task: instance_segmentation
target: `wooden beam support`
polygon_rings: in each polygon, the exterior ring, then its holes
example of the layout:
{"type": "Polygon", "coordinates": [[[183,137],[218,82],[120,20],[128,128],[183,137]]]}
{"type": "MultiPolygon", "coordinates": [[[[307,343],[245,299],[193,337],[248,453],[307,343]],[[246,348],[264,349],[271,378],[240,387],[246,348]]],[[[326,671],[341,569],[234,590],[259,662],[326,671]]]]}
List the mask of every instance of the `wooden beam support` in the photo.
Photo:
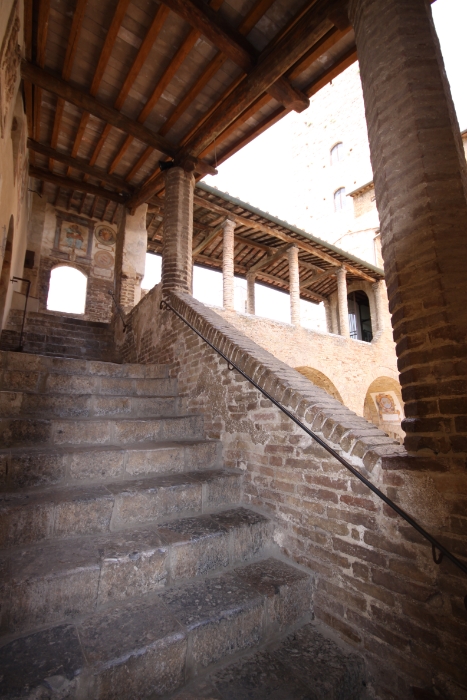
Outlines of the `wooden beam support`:
{"type": "Polygon", "coordinates": [[[249,269],[250,272],[256,272],[268,266],[285,255],[291,246],[289,245],[279,247],[281,248],[271,255],[267,255],[249,269]]]}
{"type": "MultiPolygon", "coordinates": [[[[274,275],[260,271],[259,271],[258,276],[262,277],[267,281],[269,281],[285,285],[286,289],[289,285],[288,281],[274,275]]],[[[308,294],[313,296],[318,302],[326,300],[326,297],[321,296],[302,286],[300,286],[300,292],[308,294]]]]}
{"type": "Polygon", "coordinates": [[[91,185],[87,182],[74,180],[74,179],[63,177],[30,165],[29,168],[29,175],[40,180],[54,184],[64,189],[73,190],[93,194],[99,197],[119,203],[124,203],[125,197],[115,192],[91,185]]]}
{"type": "MultiPolygon", "coordinates": [[[[255,229],[281,240],[288,244],[295,245],[300,249],[331,264],[335,267],[341,267],[343,263],[333,257],[329,254],[317,248],[312,244],[302,239],[294,238],[283,232],[279,231],[261,223],[234,213],[197,195],[194,195],[194,204],[216,212],[217,213],[223,213],[234,220],[239,224],[246,227],[255,229]]],[[[370,282],[374,282],[376,279],[368,275],[354,266],[344,263],[344,265],[347,271],[370,282]]]]}
{"type": "Polygon", "coordinates": [[[131,194],[135,190],[124,180],[115,176],[109,175],[102,169],[95,166],[91,166],[84,160],[80,158],[74,158],[48,146],[37,142],[28,138],[27,143],[29,150],[39,153],[49,158],[53,161],[57,161],[63,163],[71,168],[83,172],[92,177],[109,184],[118,190],[131,194]]]}
{"type": "MultiPolygon", "coordinates": [[[[258,60],[257,52],[245,38],[241,32],[234,30],[225,22],[207,5],[199,0],[162,0],[164,4],[185,20],[201,34],[205,36],[219,51],[229,58],[246,73],[251,73],[258,60]]],[[[292,86],[285,78],[279,76],[268,88],[270,95],[283,104],[300,112],[309,107],[309,100],[303,93],[292,86]]]]}
{"type": "Polygon", "coordinates": [[[191,138],[186,147],[187,151],[194,155],[198,155],[234,121],[264,92],[290,68],[325,34],[332,28],[332,21],[328,18],[329,4],[326,0],[319,0],[277,45],[251,72],[223,102],[218,107],[197,133],[191,138]]]}
{"type": "MultiPolygon", "coordinates": [[[[314,276],[310,279],[308,280],[306,284],[303,285],[304,288],[307,288],[328,277],[332,276],[336,276],[336,272],[331,270],[331,271],[328,270],[314,276]]],[[[299,266],[300,264],[300,259],[299,261],[299,266]]]]}
{"type": "Polygon", "coordinates": [[[192,255],[194,257],[201,253],[205,248],[209,246],[211,242],[215,240],[222,232],[223,228],[222,224],[216,228],[213,232],[208,234],[204,240],[200,242],[197,246],[193,248],[192,255]]]}
{"type": "Polygon", "coordinates": [[[60,97],[81,109],[95,116],[125,133],[129,134],[163,154],[173,157],[177,156],[177,149],[163,137],[147,129],[136,121],[130,119],[116,110],[101,103],[84,91],[73,86],[52,74],[34,65],[23,60],[21,64],[21,71],[22,77],[37,86],[60,97]]]}

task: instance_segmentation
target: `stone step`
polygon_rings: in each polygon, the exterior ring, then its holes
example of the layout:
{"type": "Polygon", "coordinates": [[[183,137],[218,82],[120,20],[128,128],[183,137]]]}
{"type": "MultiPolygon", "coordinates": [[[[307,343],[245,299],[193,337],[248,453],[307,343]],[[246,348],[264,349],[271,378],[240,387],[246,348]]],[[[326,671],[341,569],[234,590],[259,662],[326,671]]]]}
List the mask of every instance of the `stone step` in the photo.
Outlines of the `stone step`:
{"type": "Polygon", "coordinates": [[[172,416],[139,418],[73,418],[53,418],[49,419],[27,418],[8,418],[0,419],[0,444],[3,448],[42,445],[46,446],[73,445],[79,446],[122,445],[147,441],[175,440],[180,439],[195,439],[203,437],[203,415],[182,415],[172,416]]]}
{"type": "MultiPolygon", "coordinates": [[[[92,394],[114,396],[175,396],[177,391],[177,383],[175,379],[165,378],[136,378],[130,377],[83,375],[79,374],[49,373],[33,371],[5,370],[0,376],[0,390],[14,392],[18,391],[25,392],[61,394],[92,394]]],[[[61,358],[49,358],[56,360],[61,358]]]]}
{"type": "Polygon", "coordinates": [[[200,680],[195,680],[186,688],[174,696],[172,700],[248,700],[362,700],[367,697],[364,665],[361,657],[329,638],[327,630],[316,623],[307,623],[278,643],[270,644],[263,650],[254,652],[241,660],[229,663],[200,680]]]}
{"type": "Polygon", "coordinates": [[[274,634],[282,633],[312,612],[311,579],[300,570],[281,561],[271,559],[235,568],[230,572],[172,587],[160,593],[148,594],[141,599],[110,605],[75,620],[5,642],[0,652],[0,693],[2,697],[14,697],[34,690],[45,683],[55,687],[61,683],[62,697],[107,700],[147,699],[172,692],[213,664],[267,641],[274,634]]]}
{"type": "Polygon", "coordinates": [[[208,469],[219,466],[221,457],[221,446],[219,442],[203,440],[192,441],[184,440],[130,444],[124,447],[103,446],[99,447],[29,448],[14,448],[7,450],[0,450],[0,491],[7,491],[35,487],[49,487],[60,483],[69,484],[89,482],[166,473],[189,471],[201,468],[208,469]]]}
{"type": "Polygon", "coordinates": [[[262,515],[241,507],[208,515],[172,520],[149,530],[131,530],[98,537],[75,537],[70,540],[13,550],[0,555],[1,567],[9,572],[4,581],[2,600],[3,628],[5,632],[13,633],[70,620],[111,603],[148,594],[197,577],[215,573],[264,555],[272,543],[272,523],[262,515]]]}
{"type": "Polygon", "coordinates": [[[215,469],[157,475],[138,479],[127,479],[104,484],[91,484],[80,486],[60,486],[41,491],[37,490],[26,493],[8,492],[0,495],[0,549],[49,540],[57,540],[80,535],[101,534],[130,527],[141,527],[159,522],[170,517],[191,516],[224,506],[238,504],[241,498],[242,484],[242,473],[238,470],[215,469]]]}
{"type": "Polygon", "coordinates": [[[5,371],[17,371],[74,375],[87,375],[108,377],[160,379],[168,377],[168,369],[166,365],[146,364],[123,364],[104,361],[91,361],[63,358],[54,358],[34,354],[20,353],[5,351],[0,351],[0,367],[5,371]]]}
{"type": "Polygon", "coordinates": [[[123,416],[133,416],[146,417],[153,416],[174,415],[178,413],[178,399],[174,396],[157,397],[157,395],[147,396],[101,396],[93,394],[41,394],[22,392],[12,392],[0,391],[0,418],[19,416],[40,416],[44,418],[59,417],[123,416]]]}

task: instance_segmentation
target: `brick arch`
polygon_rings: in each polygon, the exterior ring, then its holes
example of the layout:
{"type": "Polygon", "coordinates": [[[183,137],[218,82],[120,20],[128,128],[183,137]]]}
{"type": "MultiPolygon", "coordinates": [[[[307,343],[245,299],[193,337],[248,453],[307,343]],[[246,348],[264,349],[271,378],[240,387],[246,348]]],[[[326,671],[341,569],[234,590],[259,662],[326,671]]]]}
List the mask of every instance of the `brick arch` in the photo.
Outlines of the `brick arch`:
{"type": "Polygon", "coordinates": [[[400,425],[401,420],[404,418],[403,407],[403,403],[400,384],[396,379],[386,376],[380,376],[371,382],[366,392],[364,404],[364,418],[386,432],[390,437],[394,437],[402,441],[405,435],[400,425]],[[398,402],[396,408],[400,415],[400,419],[398,422],[392,421],[384,421],[381,416],[377,408],[372,394],[383,394],[387,392],[391,392],[396,395],[398,402]]]}
{"type": "Polygon", "coordinates": [[[344,403],[340,393],[331,380],[323,373],[318,370],[306,366],[304,367],[299,367],[295,368],[297,371],[308,379],[314,384],[325,391],[331,396],[339,401],[339,402],[344,403]]]}

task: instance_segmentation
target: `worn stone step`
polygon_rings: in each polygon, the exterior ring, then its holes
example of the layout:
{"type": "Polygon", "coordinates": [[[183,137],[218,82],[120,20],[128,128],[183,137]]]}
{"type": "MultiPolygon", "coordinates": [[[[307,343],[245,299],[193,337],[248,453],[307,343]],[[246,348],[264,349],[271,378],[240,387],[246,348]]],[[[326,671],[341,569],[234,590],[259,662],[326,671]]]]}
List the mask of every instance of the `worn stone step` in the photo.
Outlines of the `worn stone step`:
{"type": "Polygon", "coordinates": [[[61,486],[45,490],[26,493],[8,492],[0,495],[0,548],[12,547],[42,541],[67,538],[75,536],[110,532],[132,526],[137,527],[161,521],[169,516],[194,515],[231,504],[239,504],[241,496],[241,472],[237,470],[213,469],[157,475],[143,478],[122,480],[104,484],[89,484],[85,486],[61,486]]]}
{"type": "MultiPolygon", "coordinates": [[[[122,396],[175,396],[177,391],[177,383],[175,379],[167,378],[140,378],[85,374],[45,373],[33,371],[5,370],[0,377],[0,390],[7,391],[19,391],[39,393],[66,394],[90,394],[122,396]]],[[[57,360],[61,358],[53,357],[49,358],[57,360]]]]}
{"type": "Polygon", "coordinates": [[[116,416],[136,416],[140,417],[174,415],[178,413],[178,399],[174,396],[102,396],[91,394],[76,395],[60,394],[41,394],[22,392],[12,392],[0,391],[0,418],[19,416],[65,417],[116,416]]]}
{"type": "Polygon", "coordinates": [[[224,570],[265,554],[272,542],[272,523],[262,515],[242,508],[236,508],[214,514],[174,520],[161,524],[150,530],[132,530],[96,537],[76,537],[70,540],[13,550],[0,556],[1,566],[8,573],[4,578],[2,602],[4,632],[14,633],[46,624],[68,621],[90,611],[116,601],[144,595],[190,579],[224,570]]]}
{"type": "Polygon", "coordinates": [[[8,418],[0,419],[0,446],[5,448],[38,445],[86,445],[90,446],[107,445],[122,445],[147,441],[161,440],[194,439],[203,437],[203,415],[172,416],[139,418],[67,418],[40,419],[36,418],[8,418]]]}
{"type": "Polygon", "coordinates": [[[236,568],[230,572],[170,588],[161,593],[149,594],[140,599],[90,612],[80,619],[6,642],[0,650],[0,694],[7,697],[33,691],[45,682],[58,683],[57,675],[62,675],[62,688],[69,698],[91,698],[95,700],[127,700],[134,697],[143,700],[175,691],[189,679],[215,663],[254,647],[310,615],[312,604],[310,578],[297,568],[272,558],[265,561],[236,568]]]}
{"type": "Polygon", "coordinates": [[[15,448],[0,451],[0,491],[13,490],[35,487],[47,487],[62,483],[72,484],[87,481],[104,481],[163,473],[190,471],[201,468],[208,469],[219,466],[221,462],[221,444],[215,441],[182,439],[177,441],[145,442],[118,447],[112,446],[89,447],[15,448]]]}
{"type": "Polygon", "coordinates": [[[122,364],[104,361],[90,361],[67,358],[54,358],[39,355],[6,351],[0,351],[0,366],[2,370],[60,374],[81,375],[91,375],[108,377],[145,378],[166,378],[168,374],[167,366],[154,364],[136,364],[126,363],[122,364]]]}
{"type": "Polygon", "coordinates": [[[310,622],[281,640],[232,663],[227,664],[200,680],[193,681],[187,688],[176,694],[173,700],[292,700],[363,700],[367,698],[365,672],[363,661],[361,657],[328,637],[324,628],[316,623],[310,622]]]}

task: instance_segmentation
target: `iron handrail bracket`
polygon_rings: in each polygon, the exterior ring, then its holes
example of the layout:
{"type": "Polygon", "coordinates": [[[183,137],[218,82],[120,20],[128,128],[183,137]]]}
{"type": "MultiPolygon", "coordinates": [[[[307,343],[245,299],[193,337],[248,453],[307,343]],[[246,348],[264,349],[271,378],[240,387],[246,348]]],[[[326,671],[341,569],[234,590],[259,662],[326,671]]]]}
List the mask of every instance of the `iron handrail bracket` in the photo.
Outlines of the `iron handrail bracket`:
{"type": "MultiPolygon", "coordinates": [[[[440,564],[444,556],[465,574],[467,574],[467,565],[461,561],[428,532],[411,516],[389,498],[320,437],[301,422],[297,417],[281,404],[222,352],[217,348],[200,332],[165,300],[161,300],[160,308],[170,310],[179,318],[208,345],[227,362],[228,369],[234,369],[238,372],[270,401],[294,422],[298,426],[337,460],[349,471],[364,484],[431,544],[434,562],[440,564]],[[436,549],[441,553],[437,557],[436,549]]],[[[464,604],[467,609],[467,594],[464,598],[464,604]]]]}
{"type": "Polygon", "coordinates": [[[19,282],[27,282],[27,287],[25,303],[23,314],[19,345],[16,351],[23,352],[23,340],[25,321],[27,313],[27,308],[31,284],[31,280],[14,276],[11,280],[12,283],[19,282]]]}

